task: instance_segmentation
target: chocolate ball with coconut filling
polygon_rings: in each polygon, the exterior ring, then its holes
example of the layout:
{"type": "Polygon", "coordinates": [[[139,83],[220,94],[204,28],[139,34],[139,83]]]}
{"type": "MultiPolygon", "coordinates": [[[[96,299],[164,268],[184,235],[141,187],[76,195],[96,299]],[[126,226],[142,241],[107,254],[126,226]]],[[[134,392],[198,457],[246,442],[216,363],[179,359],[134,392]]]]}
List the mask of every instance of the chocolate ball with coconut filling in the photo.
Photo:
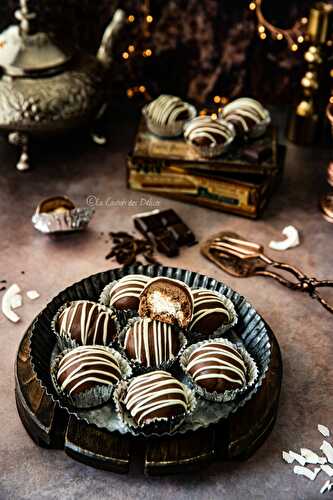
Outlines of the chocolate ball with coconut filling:
{"type": "Polygon", "coordinates": [[[104,307],[97,303],[84,300],[78,300],[67,304],[57,318],[55,326],[60,336],[68,337],[76,342],[80,345],[108,345],[114,340],[118,333],[116,316],[104,307]]]}
{"type": "Polygon", "coordinates": [[[214,148],[218,145],[224,144],[231,139],[233,130],[229,125],[222,120],[214,120],[208,116],[200,116],[187,123],[184,132],[184,136],[187,141],[197,147],[214,148]]]}
{"type": "Polygon", "coordinates": [[[134,322],[128,329],[125,336],[124,345],[124,350],[129,358],[138,362],[147,367],[157,367],[163,363],[168,361],[175,357],[181,346],[179,336],[172,325],[147,318],[142,318],[134,322]]]}
{"type": "Polygon", "coordinates": [[[188,407],[188,403],[183,384],[170,374],[164,371],[154,371],[133,378],[128,385],[126,393],[124,397],[124,404],[127,410],[131,415],[136,424],[140,426],[153,422],[161,418],[171,418],[186,413],[188,407]]]}
{"type": "Polygon", "coordinates": [[[139,298],[141,293],[151,278],[147,276],[143,275],[128,275],[122,278],[114,285],[110,291],[109,296],[109,301],[108,305],[113,307],[119,310],[138,310],[139,306],[139,298]]]}
{"type": "Polygon", "coordinates": [[[242,389],[246,383],[246,375],[247,369],[241,354],[232,346],[217,342],[208,341],[201,345],[192,352],[189,358],[186,370],[192,377],[195,383],[209,392],[213,392],[222,393],[227,390],[242,389]]]}
{"type": "Polygon", "coordinates": [[[76,395],[98,386],[109,385],[115,385],[121,378],[121,371],[118,363],[111,352],[100,346],[80,346],[65,354],[59,364],[56,377],[60,388],[63,393],[69,395],[76,395]]]}
{"type": "Polygon", "coordinates": [[[257,126],[265,120],[269,119],[268,111],[257,100],[250,98],[240,98],[231,102],[224,107],[222,114],[223,117],[227,122],[232,123],[235,128],[237,134],[242,135],[250,135],[257,126]]]}
{"type": "Polygon", "coordinates": [[[185,327],[191,322],[193,311],[193,299],[191,290],[184,282],[166,277],[158,277],[151,280],[144,289],[140,297],[139,314],[143,317],[148,317],[151,319],[171,324],[177,324],[181,327],[185,327]]]}
{"type": "Polygon", "coordinates": [[[193,302],[194,300],[193,318],[189,326],[189,330],[199,332],[208,336],[212,334],[221,326],[230,322],[230,313],[220,296],[215,292],[205,289],[192,290],[193,302]]]}

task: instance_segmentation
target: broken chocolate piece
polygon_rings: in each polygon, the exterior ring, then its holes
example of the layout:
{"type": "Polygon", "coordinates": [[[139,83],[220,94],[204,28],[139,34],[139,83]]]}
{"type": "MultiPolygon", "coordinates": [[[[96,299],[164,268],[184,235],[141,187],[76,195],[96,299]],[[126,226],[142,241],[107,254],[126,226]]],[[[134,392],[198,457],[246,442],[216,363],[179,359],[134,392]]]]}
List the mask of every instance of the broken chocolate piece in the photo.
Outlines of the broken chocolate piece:
{"type": "Polygon", "coordinates": [[[266,160],[272,156],[272,151],[271,144],[265,143],[261,143],[263,144],[253,144],[244,149],[243,148],[242,154],[243,158],[251,162],[260,164],[261,163],[266,160]]]}
{"type": "Polygon", "coordinates": [[[190,246],[195,244],[196,240],[194,234],[182,220],[174,210],[169,209],[164,211],[154,210],[154,211],[142,214],[138,214],[134,216],[134,224],[137,229],[154,244],[156,245],[158,251],[170,257],[178,256],[180,246],[190,246]]]}

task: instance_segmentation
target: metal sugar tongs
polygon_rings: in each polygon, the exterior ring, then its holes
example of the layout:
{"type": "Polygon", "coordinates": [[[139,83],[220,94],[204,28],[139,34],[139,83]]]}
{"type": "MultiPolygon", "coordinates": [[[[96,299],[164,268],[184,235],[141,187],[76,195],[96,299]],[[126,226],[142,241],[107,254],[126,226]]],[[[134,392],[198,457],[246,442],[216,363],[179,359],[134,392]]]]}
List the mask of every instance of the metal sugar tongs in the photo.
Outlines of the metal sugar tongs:
{"type": "Polygon", "coordinates": [[[207,258],[212,261],[224,271],[236,277],[265,276],[273,278],[283,285],[291,289],[306,292],[313,298],[317,300],[331,313],[333,313],[333,306],[329,305],[326,300],[321,297],[317,290],[318,288],[327,287],[333,287],[333,281],[329,280],[318,280],[307,276],[297,268],[286,263],[280,262],[273,260],[264,254],[263,246],[245,239],[233,232],[220,232],[205,242],[201,247],[201,253],[207,258]],[[294,282],[281,275],[268,268],[273,268],[288,272],[296,278],[294,282]]]}

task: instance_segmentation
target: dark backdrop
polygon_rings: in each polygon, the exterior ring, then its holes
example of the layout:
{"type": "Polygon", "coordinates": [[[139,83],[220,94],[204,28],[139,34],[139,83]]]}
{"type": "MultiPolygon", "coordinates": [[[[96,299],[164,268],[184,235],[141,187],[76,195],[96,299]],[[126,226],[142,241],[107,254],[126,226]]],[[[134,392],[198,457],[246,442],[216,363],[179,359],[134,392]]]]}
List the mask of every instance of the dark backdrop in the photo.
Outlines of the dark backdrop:
{"type": "MultiPolygon", "coordinates": [[[[151,10],[154,20],[152,27],[152,39],[147,41],[153,52],[153,58],[139,59],[128,73],[128,63],[122,60],[121,53],[140,33],[140,24],[128,25],[117,45],[115,70],[119,87],[126,88],[130,85],[143,82],[154,96],[162,91],[189,97],[199,102],[211,102],[212,97],[217,94],[232,97],[243,94],[258,96],[264,101],[273,103],[289,101],[297,82],[302,58],[301,51],[292,54],[284,42],[277,42],[270,39],[259,41],[255,14],[248,9],[249,2],[244,0],[151,0],[151,10]]],[[[39,13],[39,23],[53,31],[60,40],[76,44],[92,52],[96,51],[104,28],[119,3],[130,14],[138,11],[141,1],[115,0],[30,0],[30,5],[39,13]]],[[[307,0],[293,0],[287,1],[265,0],[264,10],[266,17],[282,26],[292,25],[295,19],[307,13],[311,2],[307,0]]],[[[0,0],[0,28],[4,28],[13,18],[13,13],[19,2],[0,0]]]]}

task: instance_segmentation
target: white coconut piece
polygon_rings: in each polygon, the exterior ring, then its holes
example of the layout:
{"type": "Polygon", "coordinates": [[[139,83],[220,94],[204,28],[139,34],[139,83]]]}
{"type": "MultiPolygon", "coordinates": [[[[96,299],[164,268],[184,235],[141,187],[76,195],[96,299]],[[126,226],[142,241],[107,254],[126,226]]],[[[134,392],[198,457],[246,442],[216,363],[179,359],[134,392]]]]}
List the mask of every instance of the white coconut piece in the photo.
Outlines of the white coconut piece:
{"type": "Polygon", "coordinates": [[[312,470],[306,467],[295,465],[293,471],[295,474],[304,476],[305,477],[306,477],[312,481],[315,480],[318,474],[321,470],[321,468],[315,468],[312,472],[312,470]]]}
{"type": "Polygon", "coordinates": [[[318,431],[325,437],[329,437],[330,435],[330,430],[325,426],[321,424],[318,424],[318,431]]]}
{"type": "Polygon", "coordinates": [[[30,290],[26,292],[27,297],[31,300],[34,300],[40,297],[40,294],[35,290],[30,290]]]}
{"type": "Polygon", "coordinates": [[[297,461],[301,466],[304,466],[306,464],[306,460],[303,456],[296,453],[292,451],[289,451],[289,455],[292,459],[297,461]]]}
{"type": "Polygon", "coordinates": [[[299,232],[294,226],[290,225],[288,226],[287,226],[282,230],[282,234],[287,237],[284,240],[280,241],[276,241],[272,240],[269,244],[269,247],[273,249],[274,250],[282,251],[298,246],[300,243],[299,232]]]}
{"type": "Polygon", "coordinates": [[[11,302],[11,309],[15,309],[21,307],[23,303],[22,295],[21,294],[17,294],[13,296],[12,295],[11,302]]]}
{"type": "Polygon", "coordinates": [[[320,491],[321,494],[327,493],[326,492],[331,490],[333,486],[333,483],[330,482],[330,480],[327,480],[322,487],[320,491]]]}
{"type": "Polygon", "coordinates": [[[11,302],[14,296],[20,293],[21,291],[20,287],[16,284],[12,284],[6,291],[3,296],[2,299],[2,311],[5,317],[16,324],[19,320],[20,322],[20,318],[13,310],[11,304],[11,302]]]}
{"type": "Polygon", "coordinates": [[[306,463],[313,464],[323,464],[327,461],[325,457],[319,457],[316,453],[309,449],[303,448],[301,448],[301,455],[305,458],[306,462],[306,463]]]}
{"type": "Polygon", "coordinates": [[[325,440],[324,440],[320,448],[326,456],[329,463],[333,464],[333,449],[332,445],[325,440]]]}
{"type": "Polygon", "coordinates": [[[289,464],[293,463],[294,462],[294,458],[292,458],[288,452],[284,451],[282,451],[282,456],[283,460],[289,464]]]}
{"type": "Polygon", "coordinates": [[[329,477],[333,477],[333,468],[328,464],[324,464],[320,466],[322,467],[321,468],[329,477]]]}

